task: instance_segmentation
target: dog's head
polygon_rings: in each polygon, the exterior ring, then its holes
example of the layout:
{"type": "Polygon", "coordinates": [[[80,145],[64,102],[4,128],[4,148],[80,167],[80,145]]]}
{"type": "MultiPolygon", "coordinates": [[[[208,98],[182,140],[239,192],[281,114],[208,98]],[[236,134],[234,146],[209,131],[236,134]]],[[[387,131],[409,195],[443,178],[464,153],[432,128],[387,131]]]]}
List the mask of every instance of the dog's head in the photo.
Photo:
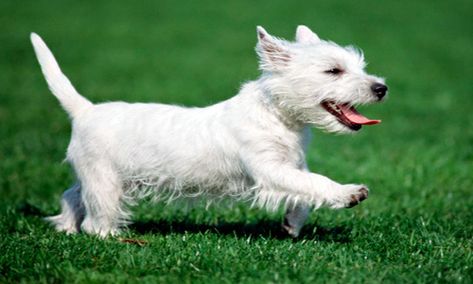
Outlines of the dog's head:
{"type": "Polygon", "coordinates": [[[342,47],[332,42],[322,40],[306,26],[298,26],[296,33],[296,42],[290,42],[276,38],[267,33],[261,26],[257,28],[258,43],[256,49],[260,59],[260,68],[263,72],[262,79],[271,96],[271,101],[288,117],[302,123],[308,123],[330,132],[347,133],[359,130],[362,125],[378,124],[379,120],[368,119],[356,111],[355,106],[382,101],[387,93],[387,87],[384,83],[384,79],[367,74],[364,69],[366,65],[361,51],[351,46],[342,47]]]}

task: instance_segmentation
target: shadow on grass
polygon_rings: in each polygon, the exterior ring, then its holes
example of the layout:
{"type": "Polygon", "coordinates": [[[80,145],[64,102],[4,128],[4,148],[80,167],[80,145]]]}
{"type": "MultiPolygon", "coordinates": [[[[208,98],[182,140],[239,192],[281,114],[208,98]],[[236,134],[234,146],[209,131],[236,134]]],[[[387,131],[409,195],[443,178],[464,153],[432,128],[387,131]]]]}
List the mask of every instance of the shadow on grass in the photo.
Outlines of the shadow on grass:
{"type": "Polygon", "coordinates": [[[15,209],[16,211],[25,216],[31,216],[42,217],[46,217],[46,214],[38,207],[28,202],[22,202],[17,205],[15,209]]]}
{"type": "MultiPolygon", "coordinates": [[[[215,225],[194,223],[190,221],[161,220],[155,221],[138,221],[129,225],[129,229],[139,234],[155,234],[166,235],[175,233],[179,234],[190,233],[211,233],[219,235],[232,235],[239,238],[258,237],[277,239],[282,240],[291,238],[281,228],[281,223],[273,220],[262,219],[252,223],[240,222],[232,222],[220,223],[215,225]]],[[[314,226],[314,224],[307,224],[302,230],[300,236],[293,241],[313,240],[342,243],[351,243],[351,228],[345,226],[329,227],[314,226]]],[[[39,208],[27,202],[19,204],[15,211],[25,216],[45,217],[47,215],[39,208]]]]}
{"type": "MultiPolygon", "coordinates": [[[[204,224],[197,224],[185,221],[173,221],[161,220],[159,221],[148,221],[144,222],[140,221],[131,224],[129,228],[139,234],[158,234],[165,235],[173,233],[181,234],[186,233],[212,233],[220,235],[232,235],[239,238],[258,237],[277,239],[290,239],[287,233],[282,230],[279,222],[267,220],[262,220],[252,223],[237,222],[229,223],[222,223],[214,225],[204,224]]],[[[300,236],[293,241],[314,240],[330,242],[347,243],[351,242],[350,236],[351,232],[350,228],[341,226],[330,228],[319,227],[312,224],[307,224],[301,232],[300,236]]]]}

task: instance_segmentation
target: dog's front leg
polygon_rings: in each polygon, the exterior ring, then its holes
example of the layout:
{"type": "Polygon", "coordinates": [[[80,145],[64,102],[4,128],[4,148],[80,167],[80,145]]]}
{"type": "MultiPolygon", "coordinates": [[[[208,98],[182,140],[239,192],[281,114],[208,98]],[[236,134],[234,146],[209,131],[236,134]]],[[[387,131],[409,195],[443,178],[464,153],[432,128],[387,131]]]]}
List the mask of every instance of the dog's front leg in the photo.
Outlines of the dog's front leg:
{"type": "MultiPolygon", "coordinates": [[[[285,214],[284,219],[282,225],[282,229],[292,237],[297,239],[303,226],[309,215],[311,209],[311,205],[301,204],[296,204],[287,208],[285,214]]],[[[308,166],[304,163],[303,170],[309,172],[308,166]]]]}
{"type": "MultiPolygon", "coordinates": [[[[247,168],[255,183],[260,186],[261,192],[257,195],[267,198],[274,196],[284,197],[292,201],[297,204],[319,207],[324,204],[332,208],[346,208],[354,206],[367,198],[368,190],[366,186],[353,184],[342,185],[322,175],[305,171],[298,169],[296,165],[292,165],[288,163],[276,163],[277,160],[266,157],[259,157],[258,160],[249,161],[247,168]]],[[[265,204],[268,200],[264,200],[261,204],[265,204]]]]}
{"type": "Polygon", "coordinates": [[[282,226],[283,230],[287,232],[291,237],[296,238],[298,237],[301,230],[310,213],[310,206],[303,204],[298,204],[287,208],[282,226]]]}

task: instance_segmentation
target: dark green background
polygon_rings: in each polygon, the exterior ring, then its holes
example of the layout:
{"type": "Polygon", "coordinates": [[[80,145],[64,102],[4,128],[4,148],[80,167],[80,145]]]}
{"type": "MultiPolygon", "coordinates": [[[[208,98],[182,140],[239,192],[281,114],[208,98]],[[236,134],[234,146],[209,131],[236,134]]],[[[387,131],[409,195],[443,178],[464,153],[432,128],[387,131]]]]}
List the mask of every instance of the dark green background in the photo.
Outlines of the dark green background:
{"type": "Polygon", "coordinates": [[[161,1],[16,1],[2,0],[0,9],[0,282],[155,282],[294,283],[333,282],[350,283],[383,282],[472,282],[473,158],[473,1],[467,1],[161,1]],[[315,131],[308,158],[311,169],[344,183],[367,183],[371,188],[370,199],[352,210],[319,210],[312,215],[301,237],[296,240],[285,238],[279,231],[281,212],[271,214],[240,204],[230,207],[221,205],[207,210],[202,205],[181,211],[180,206],[144,205],[136,209],[135,222],[124,237],[146,241],[143,245],[124,243],[115,238],[101,240],[85,235],[67,236],[56,232],[40,219],[58,212],[60,194],[74,180],[67,165],[62,163],[70,134],[70,122],[56,100],[48,91],[29,42],[29,33],[35,31],[45,39],[65,72],[80,92],[95,102],[118,100],[168,103],[203,106],[231,97],[243,82],[258,77],[254,47],[256,42],[255,25],[261,25],[274,35],[292,40],[297,24],[306,24],[322,37],[344,45],[355,44],[364,50],[369,72],[386,77],[391,96],[385,104],[362,108],[366,116],[383,119],[382,125],[364,128],[357,136],[334,136],[315,131]]]}

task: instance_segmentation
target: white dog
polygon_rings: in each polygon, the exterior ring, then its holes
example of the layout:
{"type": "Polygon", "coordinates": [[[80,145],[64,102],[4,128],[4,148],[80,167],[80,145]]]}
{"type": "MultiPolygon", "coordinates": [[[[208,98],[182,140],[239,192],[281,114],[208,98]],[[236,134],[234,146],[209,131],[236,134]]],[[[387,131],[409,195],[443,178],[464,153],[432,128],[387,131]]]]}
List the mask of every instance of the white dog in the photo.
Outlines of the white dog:
{"type": "Polygon", "coordinates": [[[80,231],[101,236],[114,235],[130,220],[128,205],[145,196],[171,201],[180,197],[195,197],[205,195],[210,199],[229,196],[252,201],[254,205],[274,210],[283,205],[287,211],[283,226],[291,236],[297,237],[310,209],[324,205],[334,208],[352,207],[368,197],[367,186],[352,184],[342,185],[326,177],[309,171],[306,164],[305,153],[309,138],[310,126],[337,133],[353,133],[364,125],[375,124],[381,121],[368,119],[357,112],[353,106],[381,101],[388,91],[383,79],[365,73],[363,53],[352,47],[341,47],[332,42],[320,40],[308,27],[298,26],[296,34],[296,42],[290,42],[273,37],[261,27],[257,28],[258,43],[256,49],[260,60],[261,78],[244,85],[236,96],[220,103],[203,108],[187,108],[169,105],[119,102],[93,104],[79,94],[61,71],[53,55],[39,36],[33,33],[31,39],[44,75],[50,88],[72,120],[72,136],[66,155],[77,176],[77,183],[63,193],[61,214],[48,218],[58,230],[73,233],[80,231]]]}

